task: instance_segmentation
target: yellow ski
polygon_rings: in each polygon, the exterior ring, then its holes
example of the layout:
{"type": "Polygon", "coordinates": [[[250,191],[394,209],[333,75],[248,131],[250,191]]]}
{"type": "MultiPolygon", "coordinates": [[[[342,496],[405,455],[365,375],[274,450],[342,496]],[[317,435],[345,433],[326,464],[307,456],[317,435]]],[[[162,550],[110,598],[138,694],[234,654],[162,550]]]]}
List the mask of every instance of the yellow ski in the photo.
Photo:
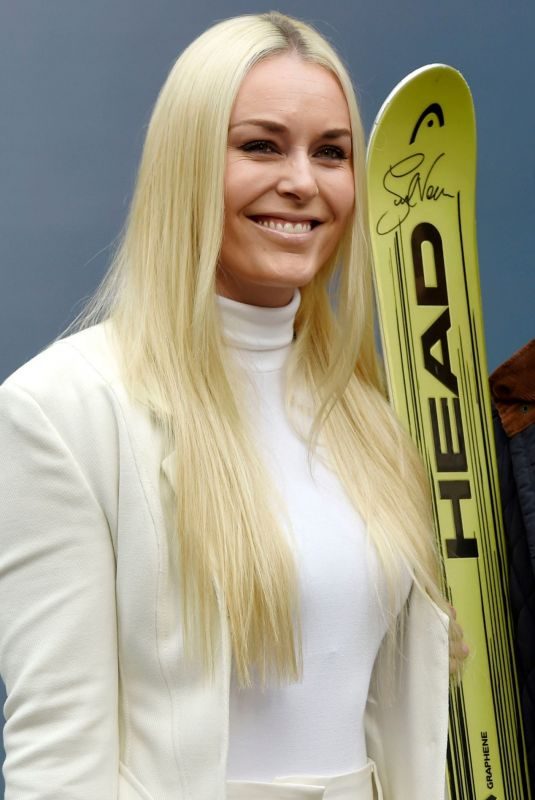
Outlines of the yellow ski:
{"type": "Polygon", "coordinates": [[[445,564],[444,583],[449,600],[457,610],[472,652],[460,687],[452,688],[448,757],[448,781],[451,800],[530,800],[514,662],[508,593],[506,556],[495,458],[478,273],[475,222],[476,137],[473,104],[469,89],[460,73],[445,65],[430,65],[413,72],[392,91],[379,112],[370,139],[367,164],[370,220],[381,331],[392,405],[419,447],[431,480],[436,527],[445,564]]]}

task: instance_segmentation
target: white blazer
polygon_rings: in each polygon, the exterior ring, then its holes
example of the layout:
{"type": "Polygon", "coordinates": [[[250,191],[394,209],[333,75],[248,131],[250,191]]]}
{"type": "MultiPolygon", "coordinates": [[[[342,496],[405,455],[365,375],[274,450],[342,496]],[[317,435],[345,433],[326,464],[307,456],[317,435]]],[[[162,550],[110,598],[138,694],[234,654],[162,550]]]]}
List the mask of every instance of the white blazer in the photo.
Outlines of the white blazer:
{"type": "MultiPolygon", "coordinates": [[[[225,794],[231,652],[225,610],[220,614],[219,662],[214,683],[204,681],[199,667],[184,662],[179,599],[176,538],[169,523],[173,489],[168,475],[172,457],[164,451],[161,433],[146,410],[128,400],[104,323],[56,343],[13,374],[0,389],[0,671],[7,687],[4,770],[8,800],[224,800],[225,794]]],[[[366,725],[369,756],[377,762],[386,800],[444,800],[448,710],[448,618],[415,588],[411,594],[404,653],[400,653],[401,685],[395,700],[387,704],[370,694],[366,725]]]]}

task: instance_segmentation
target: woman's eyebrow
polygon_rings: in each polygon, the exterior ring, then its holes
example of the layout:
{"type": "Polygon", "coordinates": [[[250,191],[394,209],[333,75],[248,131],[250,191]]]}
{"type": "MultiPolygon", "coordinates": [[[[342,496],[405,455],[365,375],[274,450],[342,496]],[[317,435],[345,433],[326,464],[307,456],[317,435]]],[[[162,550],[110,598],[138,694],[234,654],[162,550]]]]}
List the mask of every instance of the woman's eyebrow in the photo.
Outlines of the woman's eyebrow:
{"type": "Polygon", "coordinates": [[[339,138],[345,136],[351,138],[351,131],[346,128],[341,128],[339,129],[334,129],[325,131],[322,135],[322,138],[332,139],[339,138]]]}
{"type": "Polygon", "coordinates": [[[256,119],[246,119],[233,124],[228,127],[232,129],[236,127],[248,125],[252,125],[263,128],[271,132],[280,133],[286,132],[288,130],[285,125],[270,120],[256,119]]]}
{"type": "MultiPolygon", "coordinates": [[[[280,123],[269,120],[259,119],[246,119],[230,125],[229,129],[247,125],[252,125],[263,128],[274,133],[284,133],[288,131],[288,127],[280,123]]],[[[346,128],[329,129],[321,134],[321,138],[334,139],[344,136],[351,137],[351,131],[346,128]]]]}

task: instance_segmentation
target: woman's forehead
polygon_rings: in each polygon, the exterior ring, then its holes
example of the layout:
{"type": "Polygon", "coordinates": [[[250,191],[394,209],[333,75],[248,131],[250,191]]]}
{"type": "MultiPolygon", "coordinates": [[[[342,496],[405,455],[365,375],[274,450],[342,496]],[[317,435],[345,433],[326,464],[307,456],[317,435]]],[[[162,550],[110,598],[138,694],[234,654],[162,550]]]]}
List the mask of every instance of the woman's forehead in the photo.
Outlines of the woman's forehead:
{"type": "Polygon", "coordinates": [[[295,55],[286,53],[265,59],[252,67],[245,77],[239,90],[231,114],[231,127],[250,119],[254,120],[269,115],[285,117],[295,117],[302,113],[319,115],[330,118],[329,127],[350,127],[350,119],[346,99],[337,77],[329,70],[316,63],[306,61],[295,55]]]}

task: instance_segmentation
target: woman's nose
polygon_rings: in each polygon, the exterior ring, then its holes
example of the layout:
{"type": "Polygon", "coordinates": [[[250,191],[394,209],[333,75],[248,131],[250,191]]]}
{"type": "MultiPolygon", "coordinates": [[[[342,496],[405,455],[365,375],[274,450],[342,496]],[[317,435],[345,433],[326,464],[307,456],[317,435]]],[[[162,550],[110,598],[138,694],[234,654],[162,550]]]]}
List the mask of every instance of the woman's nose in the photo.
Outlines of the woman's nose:
{"type": "Polygon", "coordinates": [[[302,202],[308,201],[317,195],[319,191],[313,165],[310,161],[308,154],[304,153],[297,153],[287,157],[284,162],[278,185],[278,192],[283,196],[290,196],[302,202]]]}

